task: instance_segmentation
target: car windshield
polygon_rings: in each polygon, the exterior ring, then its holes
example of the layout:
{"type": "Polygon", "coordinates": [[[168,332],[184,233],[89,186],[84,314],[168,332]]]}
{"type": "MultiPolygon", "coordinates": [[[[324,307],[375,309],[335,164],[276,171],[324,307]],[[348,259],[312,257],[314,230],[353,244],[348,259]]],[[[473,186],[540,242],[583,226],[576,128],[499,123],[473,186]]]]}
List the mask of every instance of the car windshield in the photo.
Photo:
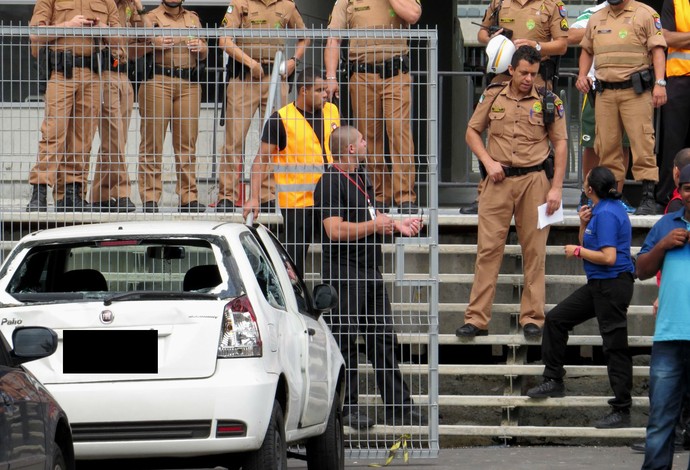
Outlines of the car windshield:
{"type": "Polygon", "coordinates": [[[214,295],[200,296],[211,293],[224,297],[234,297],[243,290],[241,280],[232,261],[228,281],[223,280],[223,274],[229,269],[220,262],[219,254],[228,252],[228,247],[214,247],[214,241],[200,238],[133,238],[131,239],[87,240],[80,242],[40,245],[31,248],[22,261],[8,285],[7,292],[21,302],[52,302],[119,298],[125,300],[158,300],[168,298],[184,298],[188,295],[190,299],[214,298],[214,295]],[[176,295],[155,295],[159,293],[176,295]]]}

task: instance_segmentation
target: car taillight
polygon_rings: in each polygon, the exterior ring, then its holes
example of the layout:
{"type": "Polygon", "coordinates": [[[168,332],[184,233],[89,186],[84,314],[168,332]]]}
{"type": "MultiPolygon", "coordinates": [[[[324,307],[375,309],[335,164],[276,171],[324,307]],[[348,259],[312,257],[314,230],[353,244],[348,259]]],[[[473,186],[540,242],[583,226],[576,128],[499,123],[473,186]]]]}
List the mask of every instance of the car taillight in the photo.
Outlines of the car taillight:
{"type": "Polygon", "coordinates": [[[252,306],[246,294],[236,298],[227,304],[224,309],[223,321],[220,340],[218,348],[218,358],[251,357],[258,357],[262,356],[262,342],[255,314],[252,306]]]}

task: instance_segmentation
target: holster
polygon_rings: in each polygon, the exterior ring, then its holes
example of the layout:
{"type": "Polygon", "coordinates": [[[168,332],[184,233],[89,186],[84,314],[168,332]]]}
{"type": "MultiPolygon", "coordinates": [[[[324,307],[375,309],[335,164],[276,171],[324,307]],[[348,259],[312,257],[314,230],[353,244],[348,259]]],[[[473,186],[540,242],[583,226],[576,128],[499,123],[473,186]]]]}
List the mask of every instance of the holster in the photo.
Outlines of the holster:
{"type": "Polygon", "coordinates": [[[649,69],[645,69],[640,71],[636,72],[631,75],[632,86],[634,91],[638,94],[644,93],[646,91],[653,88],[653,75],[649,69]]]}
{"type": "Polygon", "coordinates": [[[540,63],[539,73],[543,80],[547,83],[553,81],[557,74],[557,67],[556,62],[551,59],[546,59],[540,63]]]}
{"type": "Polygon", "coordinates": [[[135,83],[142,83],[152,78],[154,74],[154,61],[153,52],[152,52],[134,60],[128,71],[128,76],[131,81],[135,83]]]}
{"type": "Polygon", "coordinates": [[[555,171],[555,158],[552,150],[542,164],[544,169],[545,174],[549,180],[553,179],[555,171]]]}

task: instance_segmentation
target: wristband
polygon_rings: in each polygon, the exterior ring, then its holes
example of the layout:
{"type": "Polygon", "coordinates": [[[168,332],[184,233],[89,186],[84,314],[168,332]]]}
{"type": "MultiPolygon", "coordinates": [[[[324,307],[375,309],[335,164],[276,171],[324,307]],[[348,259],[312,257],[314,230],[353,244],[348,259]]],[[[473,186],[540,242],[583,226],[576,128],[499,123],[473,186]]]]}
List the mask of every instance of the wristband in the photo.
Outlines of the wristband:
{"type": "Polygon", "coordinates": [[[581,253],[581,246],[576,246],[576,247],[573,252],[574,256],[578,258],[581,258],[580,251],[581,253]]]}
{"type": "Polygon", "coordinates": [[[296,66],[299,67],[302,62],[303,61],[294,56],[293,56],[289,59],[292,59],[294,61],[296,66]]]}
{"type": "Polygon", "coordinates": [[[333,76],[328,76],[327,75],[326,80],[337,80],[337,77],[333,76]]]}

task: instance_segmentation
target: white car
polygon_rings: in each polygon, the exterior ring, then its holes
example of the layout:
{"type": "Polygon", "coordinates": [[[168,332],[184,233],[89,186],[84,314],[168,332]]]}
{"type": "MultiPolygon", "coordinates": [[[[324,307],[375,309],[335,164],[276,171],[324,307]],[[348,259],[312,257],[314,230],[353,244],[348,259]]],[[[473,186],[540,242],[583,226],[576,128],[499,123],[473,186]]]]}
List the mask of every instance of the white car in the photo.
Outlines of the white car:
{"type": "Polygon", "coordinates": [[[58,332],[59,345],[56,354],[27,366],[60,402],[72,424],[77,459],[219,456],[219,465],[234,467],[241,462],[244,469],[286,469],[287,446],[304,442],[310,470],[339,469],[344,467],[342,404],[344,360],[322,314],[337,305],[337,295],[331,285],[317,285],[310,294],[281,244],[262,226],[250,227],[237,223],[173,222],[130,222],[77,226],[40,231],[22,238],[0,269],[0,330],[7,339],[18,326],[42,325],[58,332]]]}

